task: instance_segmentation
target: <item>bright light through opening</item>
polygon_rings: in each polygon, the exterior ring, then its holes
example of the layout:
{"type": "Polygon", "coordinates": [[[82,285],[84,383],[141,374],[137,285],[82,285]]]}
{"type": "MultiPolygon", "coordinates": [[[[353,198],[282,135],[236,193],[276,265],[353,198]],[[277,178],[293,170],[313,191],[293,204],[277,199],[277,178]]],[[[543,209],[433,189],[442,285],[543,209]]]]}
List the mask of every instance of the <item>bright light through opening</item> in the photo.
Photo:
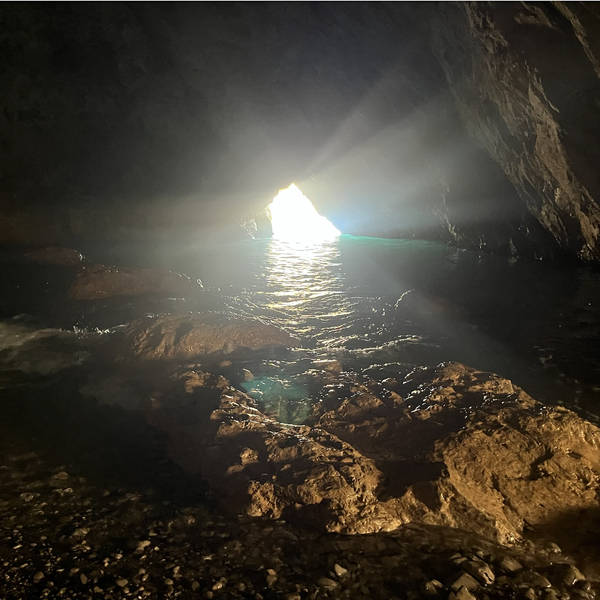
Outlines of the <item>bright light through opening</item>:
{"type": "Polygon", "coordinates": [[[271,220],[273,236],[279,239],[298,242],[313,242],[333,240],[342,234],[329,220],[319,214],[311,202],[293,182],[289,187],[280,190],[267,209],[271,220]]]}

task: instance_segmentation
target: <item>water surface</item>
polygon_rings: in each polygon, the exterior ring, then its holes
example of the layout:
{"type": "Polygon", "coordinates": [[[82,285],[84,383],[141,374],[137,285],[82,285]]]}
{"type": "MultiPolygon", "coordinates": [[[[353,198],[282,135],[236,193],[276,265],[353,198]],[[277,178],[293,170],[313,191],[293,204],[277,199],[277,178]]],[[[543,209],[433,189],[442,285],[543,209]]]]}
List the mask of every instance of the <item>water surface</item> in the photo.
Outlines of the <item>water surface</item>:
{"type": "Polygon", "coordinates": [[[191,275],[201,277],[209,289],[218,289],[228,312],[263,318],[288,330],[302,340],[302,348],[270,368],[280,374],[299,371],[307,358],[338,358],[345,368],[383,374],[448,360],[456,360],[509,377],[541,399],[597,412],[600,398],[600,275],[595,269],[479,254],[425,241],[343,236],[334,242],[306,245],[275,240],[249,240],[207,247],[200,244],[161,255],[163,266],[174,265],[191,275]]]}

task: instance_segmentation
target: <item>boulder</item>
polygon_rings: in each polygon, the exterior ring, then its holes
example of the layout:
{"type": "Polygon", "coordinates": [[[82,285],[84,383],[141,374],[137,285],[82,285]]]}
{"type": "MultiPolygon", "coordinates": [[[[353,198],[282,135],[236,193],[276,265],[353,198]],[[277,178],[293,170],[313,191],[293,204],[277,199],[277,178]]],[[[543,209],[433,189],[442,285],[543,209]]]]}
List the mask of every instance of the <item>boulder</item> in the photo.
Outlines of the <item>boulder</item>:
{"type": "Polygon", "coordinates": [[[326,530],[353,533],[389,531],[409,522],[457,527],[506,543],[521,538],[526,527],[540,527],[565,512],[599,508],[600,430],[565,408],[543,406],[506,379],[453,363],[414,371],[400,386],[403,396],[374,381],[356,381],[334,408],[323,409],[310,424],[298,426],[281,424],[261,413],[251,398],[231,387],[225,379],[192,369],[171,376],[169,388],[153,395],[146,415],[150,422],[167,433],[173,458],[185,469],[202,474],[227,509],[251,515],[307,522],[326,530]]]}
{"type": "Polygon", "coordinates": [[[256,350],[277,347],[292,347],[298,342],[287,333],[274,326],[255,320],[227,319],[214,314],[187,314],[185,315],[168,315],[136,320],[124,329],[118,343],[122,345],[122,353],[125,358],[130,357],[147,360],[170,359],[186,360],[216,353],[229,353],[241,349],[256,350]]]}
{"type": "Polygon", "coordinates": [[[202,284],[199,280],[195,281],[185,275],[171,271],[147,268],[134,268],[112,267],[101,265],[92,265],[82,270],[77,276],[69,291],[70,297],[75,300],[94,300],[108,298],[116,296],[139,296],[146,295],[164,297],[183,297],[196,293],[202,288],[202,284]]]}
{"type": "Polygon", "coordinates": [[[338,407],[322,414],[317,424],[349,443],[363,455],[372,459],[385,476],[378,493],[378,501],[393,519],[451,526],[471,530],[503,542],[511,542],[521,537],[525,527],[543,526],[564,512],[598,508],[600,465],[600,430],[568,409],[543,406],[508,380],[495,375],[474,370],[456,362],[416,371],[404,380],[403,399],[393,392],[382,393],[373,385],[356,385],[352,396],[343,400],[338,407]]]}

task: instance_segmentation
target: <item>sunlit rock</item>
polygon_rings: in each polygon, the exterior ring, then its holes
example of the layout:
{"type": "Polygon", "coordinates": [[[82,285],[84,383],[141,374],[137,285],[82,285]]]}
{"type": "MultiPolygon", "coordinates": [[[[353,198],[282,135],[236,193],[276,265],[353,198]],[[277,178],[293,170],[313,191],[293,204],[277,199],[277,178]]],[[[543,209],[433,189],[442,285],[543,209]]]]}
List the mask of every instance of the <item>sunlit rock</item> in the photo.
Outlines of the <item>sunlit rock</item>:
{"type": "Polygon", "coordinates": [[[144,295],[166,297],[185,297],[198,292],[202,286],[200,282],[178,273],[157,269],[139,268],[110,267],[103,265],[92,265],[79,272],[69,291],[70,297],[75,300],[94,300],[118,296],[139,296],[144,295]]]}

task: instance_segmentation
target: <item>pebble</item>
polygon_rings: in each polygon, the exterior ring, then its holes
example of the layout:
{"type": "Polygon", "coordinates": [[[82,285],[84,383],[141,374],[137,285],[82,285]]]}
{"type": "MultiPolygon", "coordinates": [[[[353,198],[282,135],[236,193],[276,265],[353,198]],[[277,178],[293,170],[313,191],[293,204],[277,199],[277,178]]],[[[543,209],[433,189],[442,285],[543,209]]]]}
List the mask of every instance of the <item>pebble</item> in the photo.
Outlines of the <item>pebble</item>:
{"type": "Polygon", "coordinates": [[[43,572],[39,571],[34,574],[33,579],[34,583],[37,583],[42,580],[45,576],[43,572]]]}
{"type": "Polygon", "coordinates": [[[477,580],[469,574],[464,571],[450,586],[452,590],[456,591],[463,587],[467,588],[468,590],[472,590],[478,588],[479,584],[477,580]]]}
{"type": "Polygon", "coordinates": [[[424,584],[424,590],[427,595],[437,595],[439,591],[443,588],[443,584],[439,580],[433,579],[429,581],[424,584]]]}
{"type": "Polygon", "coordinates": [[[118,578],[116,581],[117,585],[120,587],[124,587],[128,584],[128,580],[125,578],[118,578]]]}
{"type": "Polygon", "coordinates": [[[463,586],[456,591],[451,591],[448,597],[448,600],[477,600],[476,598],[467,588],[463,586]]]}
{"type": "Polygon", "coordinates": [[[348,570],[337,563],[335,563],[334,566],[334,571],[337,577],[340,578],[344,577],[348,574],[348,570]]]}
{"type": "Polygon", "coordinates": [[[140,553],[144,551],[147,547],[151,545],[151,541],[149,540],[143,540],[138,542],[136,549],[137,552],[140,553]]]}
{"type": "Polygon", "coordinates": [[[519,584],[526,587],[543,588],[547,588],[551,587],[550,581],[545,577],[534,571],[523,571],[515,577],[514,582],[519,585],[519,584]]]}
{"type": "Polygon", "coordinates": [[[331,590],[335,589],[339,586],[338,582],[326,577],[322,577],[318,579],[317,583],[320,587],[331,590]]]}
{"type": "Polygon", "coordinates": [[[479,561],[467,561],[461,565],[463,569],[474,577],[480,582],[485,585],[488,585],[493,583],[495,579],[494,573],[487,563],[477,560],[479,561]]]}
{"type": "MultiPolygon", "coordinates": [[[[559,563],[552,566],[550,570],[557,582],[568,587],[572,587],[577,581],[585,581],[586,577],[582,572],[573,565],[563,563],[559,563]]],[[[550,575],[551,579],[552,575],[550,575]]]]}
{"type": "Polygon", "coordinates": [[[499,568],[503,571],[507,573],[513,573],[518,571],[522,569],[523,567],[520,562],[513,558],[508,556],[504,556],[499,563],[499,568]]]}
{"type": "Polygon", "coordinates": [[[80,576],[80,580],[83,585],[86,585],[88,582],[88,577],[83,573],[81,573],[80,576]]]}

